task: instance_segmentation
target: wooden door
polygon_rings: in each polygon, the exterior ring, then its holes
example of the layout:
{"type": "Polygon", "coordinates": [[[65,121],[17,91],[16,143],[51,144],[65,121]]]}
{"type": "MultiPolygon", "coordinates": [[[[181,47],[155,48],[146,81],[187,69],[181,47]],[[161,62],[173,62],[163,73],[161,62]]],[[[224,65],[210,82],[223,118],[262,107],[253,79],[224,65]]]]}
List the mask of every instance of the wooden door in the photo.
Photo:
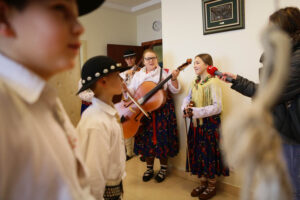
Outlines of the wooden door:
{"type": "Polygon", "coordinates": [[[127,66],[123,57],[124,51],[129,49],[135,51],[137,54],[136,62],[137,64],[142,57],[143,51],[144,50],[142,46],[138,46],[124,45],[111,44],[107,44],[107,56],[110,57],[116,61],[116,62],[121,63],[122,63],[123,66],[127,66]]]}

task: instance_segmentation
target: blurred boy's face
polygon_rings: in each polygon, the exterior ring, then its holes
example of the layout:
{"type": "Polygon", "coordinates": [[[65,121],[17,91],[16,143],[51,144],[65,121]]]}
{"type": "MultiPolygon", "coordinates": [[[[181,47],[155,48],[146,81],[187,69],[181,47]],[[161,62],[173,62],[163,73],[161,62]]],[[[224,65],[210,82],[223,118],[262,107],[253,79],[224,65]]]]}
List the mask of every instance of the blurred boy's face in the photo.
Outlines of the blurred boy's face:
{"type": "MultiPolygon", "coordinates": [[[[12,59],[20,63],[45,79],[49,78],[53,75],[61,71],[72,68],[75,63],[75,58],[79,51],[80,45],[79,36],[83,33],[84,29],[78,21],[77,19],[78,13],[77,5],[75,0],[39,0],[35,1],[31,1],[21,12],[13,8],[7,8],[8,12],[6,21],[12,32],[10,35],[0,35],[0,46],[7,45],[4,47],[0,47],[0,51],[12,59]]],[[[4,22],[0,19],[0,25],[4,22]]]]}

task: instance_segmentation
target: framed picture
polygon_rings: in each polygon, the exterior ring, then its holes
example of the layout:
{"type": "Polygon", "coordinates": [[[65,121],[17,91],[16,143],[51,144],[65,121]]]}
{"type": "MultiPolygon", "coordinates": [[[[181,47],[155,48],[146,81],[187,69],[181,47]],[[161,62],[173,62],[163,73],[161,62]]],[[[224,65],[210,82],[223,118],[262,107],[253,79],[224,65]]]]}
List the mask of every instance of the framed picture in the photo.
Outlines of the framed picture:
{"type": "Polygon", "coordinates": [[[243,29],[245,27],[244,10],[244,0],[202,0],[203,20],[203,34],[210,34],[214,33],[227,31],[239,29],[243,29]]]}

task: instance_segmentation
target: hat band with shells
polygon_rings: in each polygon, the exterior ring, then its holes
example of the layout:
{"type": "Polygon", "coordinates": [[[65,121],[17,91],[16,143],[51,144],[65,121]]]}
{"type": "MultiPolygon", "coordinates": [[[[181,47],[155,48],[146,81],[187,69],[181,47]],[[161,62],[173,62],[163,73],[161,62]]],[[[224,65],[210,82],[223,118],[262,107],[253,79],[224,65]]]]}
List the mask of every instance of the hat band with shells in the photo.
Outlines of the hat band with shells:
{"type": "Polygon", "coordinates": [[[100,71],[95,73],[94,76],[94,77],[89,76],[85,78],[87,79],[85,80],[86,79],[82,79],[82,83],[83,85],[96,78],[99,78],[103,73],[104,75],[108,73],[109,71],[114,70],[117,68],[123,67],[122,66],[122,64],[121,63],[117,63],[115,67],[115,65],[111,65],[109,70],[108,68],[103,69],[103,70],[101,73],[100,71]]]}

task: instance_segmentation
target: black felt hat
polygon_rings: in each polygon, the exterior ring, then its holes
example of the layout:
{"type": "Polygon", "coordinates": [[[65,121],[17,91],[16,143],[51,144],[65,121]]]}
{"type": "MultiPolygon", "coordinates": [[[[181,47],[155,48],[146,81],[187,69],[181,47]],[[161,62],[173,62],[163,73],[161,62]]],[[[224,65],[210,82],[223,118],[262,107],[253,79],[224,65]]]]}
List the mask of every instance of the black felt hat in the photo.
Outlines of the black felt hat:
{"type": "Polygon", "coordinates": [[[134,56],[136,56],[136,53],[132,50],[126,50],[123,55],[123,58],[134,56]]]}
{"type": "Polygon", "coordinates": [[[105,76],[106,76],[111,73],[117,71],[122,72],[127,70],[131,68],[129,67],[123,67],[121,63],[117,63],[112,59],[106,56],[95,56],[86,61],[82,68],[81,75],[82,86],[78,92],[76,93],[78,94],[83,91],[90,88],[96,81],[105,76]]]}
{"type": "Polygon", "coordinates": [[[102,4],[105,0],[77,0],[77,3],[79,12],[79,16],[81,16],[89,13],[101,6],[102,4]]]}

